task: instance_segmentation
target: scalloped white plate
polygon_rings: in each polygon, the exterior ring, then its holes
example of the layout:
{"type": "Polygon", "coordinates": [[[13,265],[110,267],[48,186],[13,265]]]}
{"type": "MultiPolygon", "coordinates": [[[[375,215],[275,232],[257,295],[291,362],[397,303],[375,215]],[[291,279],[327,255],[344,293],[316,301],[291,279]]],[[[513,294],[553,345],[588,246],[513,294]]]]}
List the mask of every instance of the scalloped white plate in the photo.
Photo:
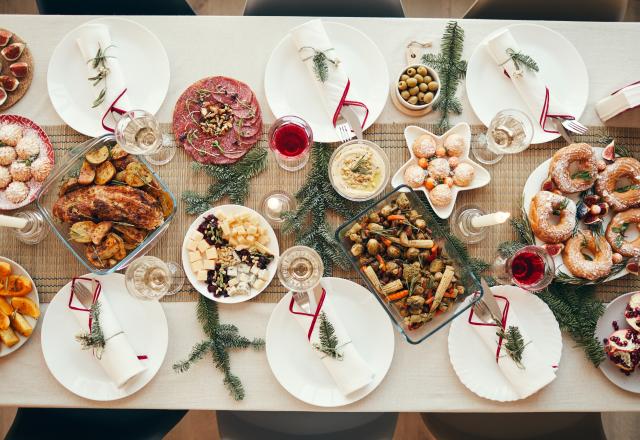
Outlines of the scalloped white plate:
{"type": "Polygon", "coordinates": [[[436,138],[439,146],[443,144],[445,138],[454,133],[460,134],[465,140],[465,145],[463,153],[460,157],[460,163],[467,163],[473,166],[475,170],[475,175],[473,180],[469,186],[463,187],[455,185],[452,188],[452,200],[447,206],[439,207],[433,205],[429,197],[429,193],[423,185],[413,190],[419,190],[425,193],[433,210],[440,218],[445,219],[450,216],[454,208],[457,198],[459,192],[469,190],[476,189],[485,186],[490,183],[491,177],[489,172],[484,168],[469,158],[471,135],[471,131],[468,123],[459,123],[440,136],[416,126],[406,126],[404,134],[411,158],[405,164],[401,166],[391,179],[391,183],[394,188],[405,183],[404,178],[404,171],[409,166],[418,162],[411,148],[415,139],[424,134],[430,134],[436,138]]]}

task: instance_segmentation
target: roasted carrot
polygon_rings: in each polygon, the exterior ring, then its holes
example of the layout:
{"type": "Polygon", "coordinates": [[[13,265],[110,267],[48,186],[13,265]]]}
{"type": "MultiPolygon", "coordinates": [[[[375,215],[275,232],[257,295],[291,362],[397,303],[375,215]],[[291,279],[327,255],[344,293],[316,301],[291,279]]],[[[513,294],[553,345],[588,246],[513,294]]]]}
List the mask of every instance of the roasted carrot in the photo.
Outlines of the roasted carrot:
{"type": "Polygon", "coordinates": [[[385,237],[380,237],[380,238],[384,245],[388,247],[392,245],[392,241],[385,237]]]}
{"type": "Polygon", "coordinates": [[[403,298],[407,296],[408,296],[409,292],[408,290],[402,290],[400,291],[395,293],[388,296],[387,297],[388,300],[391,301],[395,301],[403,298]]]}
{"type": "Polygon", "coordinates": [[[428,305],[432,304],[432,303],[434,300],[434,296],[431,296],[424,302],[428,305]]]}
{"type": "Polygon", "coordinates": [[[380,256],[382,255],[377,254],[376,257],[376,258],[379,263],[380,268],[381,270],[385,270],[386,266],[384,259],[380,256]]]}
{"type": "Polygon", "coordinates": [[[401,221],[406,219],[404,215],[400,214],[391,214],[393,215],[389,215],[387,218],[388,221],[401,220],[401,221]]]}
{"type": "Polygon", "coordinates": [[[435,243],[431,249],[431,254],[433,255],[437,255],[438,251],[438,245],[436,244],[435,243]]]}
{"type": "Polygon", "coordinates": [[[454,300],[457,296],[457,291],[453,291],[455,290],[452,288],[448,290],[444,295],[445,298],[454,298],[454,300]]]}

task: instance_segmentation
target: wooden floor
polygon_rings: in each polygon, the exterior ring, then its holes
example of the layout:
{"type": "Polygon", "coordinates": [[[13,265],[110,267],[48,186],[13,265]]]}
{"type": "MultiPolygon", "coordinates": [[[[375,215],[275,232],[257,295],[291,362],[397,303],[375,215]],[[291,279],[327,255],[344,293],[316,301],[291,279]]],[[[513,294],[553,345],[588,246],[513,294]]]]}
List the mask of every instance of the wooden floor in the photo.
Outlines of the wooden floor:
{"type": "MultiPolygon", "coordinates": [[[[187,415],[167,436],[167,440],[219,439],[214,411],[190,411],[187,415]]],[[[410,17],[461,17],[474,0],[403,0],[406,14],[410,17]]],[[[399,440],[430,440],[434,438],[425,427],[418,413],[402,413],[399,418],[394,439],[399,440]]],[[[199,15],[241,15],[244,9],[245,0],[187,0],[199,15]]],[[[38,14],[35,0],[0,0],[0,14],[38,14]]],[[[0,408],[0,438],[4,438],[15,414],[16,408],[0,408]]],[[[640,0],[631,0],[625,19],[627,21],[640,21],[640,0]]]]}

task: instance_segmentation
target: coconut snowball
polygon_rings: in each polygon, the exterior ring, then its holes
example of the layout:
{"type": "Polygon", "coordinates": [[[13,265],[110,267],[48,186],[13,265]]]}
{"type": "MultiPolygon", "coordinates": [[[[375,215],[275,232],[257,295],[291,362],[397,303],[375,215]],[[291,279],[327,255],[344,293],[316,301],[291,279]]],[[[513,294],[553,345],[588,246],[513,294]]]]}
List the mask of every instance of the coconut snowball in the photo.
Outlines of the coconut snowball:
{"type": "Polygon", "coordinates": [[[5,195],[8,201],[17,204],[25,200],[29,193],[29,189],[25,183],[23,182],[14,181],[9,184],[5,191],[5,195]]]}
{"type": "Polygon", "coordinates": [[[405,170],[404,175],[404,179],[406,183],[410,186],[414,188],[420,187],[424,183],[425,175],[425,171],[420,166],[416,165],[409,165],[405,170]]]}
{"type": "Polygon", "coordinates": [[[13,180],[11,176],[10,172],[8,168],[3,166],[0,166],[0,189],[3,189],[7,187],[12,181],[13,180]]]}
{"type": "Polygon", "coordinates": [[[429,158],[435,155],[437,146],[436,140],[433,136],[429,134],[425,134],[417,138],[414,142],[412,148],[415,155],[419,158],[429,158]]]}
{"type": "Polygon", "coordinates": [[[459,134],[455,133],[450,135],[446,138],[444,142],[444,146],[447,152],[447,155],[451,156],[458,157],[462,155],[465,147],[465,141],[463,136],[459,134]]]}
{"type": "Polygon", "coordinates": [[[443,207],[448,205],[452,200],[452,192],[449,186],[445,184],[439,184],[432,189],[429,194],[429,198],[431,202],[434,206],[443,207]]]}
{"type": "Polygon", "coordinates": [[[20,159],[25,160],[39,155],[41,150],[41,146],[42,142],[36,134],[32,135],[23,136],[17,144],[16,147],[16,151],[17,155],[20,159]]]}
{"type": "Polygon", "coordinates": [[[451,170],[447,159],[443,158],[436,158],[429,163],[428,168],[429,175],[435,179],[441,180],[449,176],[451,170]]]}
{"type": "Polygon", "coordinates": [[[18,181],[23,182],[29,181],[31,178],[31,171],[30,166],[25,163],[26,162],[17,161],[12,163],[9,169],[12,177],[14,181],[18,181]]]}
{"type": "Polygon", "coordinates": [[[10,146],[15,147],[22,137],[23,135],[23,128],[16,124],[4,124],[0,126],[0,142],[10,146]]]}
{"type": "Polygon", "coordinates": [[[461,163],[455,168],[454,173],[453,180],[456,185],[463,187],[470,185],[473,180],[475,173],[473,166],[467,163],[461,163]]]}
{"type": "Polygon", "coordinates": [[[40,157],[34,161],[31,165],[31,173],[33,177],[36,181],[41,182],[47,178],[51,171],[53,166],[51,162],[45,157],[40,157]]]}
{"type": "Polygon", "coordinates": [[[9,166],[12,162],[16,160],[17,155],[15,149],[10,146],[0,146],[0,165],[5,166],[9,166]]]}

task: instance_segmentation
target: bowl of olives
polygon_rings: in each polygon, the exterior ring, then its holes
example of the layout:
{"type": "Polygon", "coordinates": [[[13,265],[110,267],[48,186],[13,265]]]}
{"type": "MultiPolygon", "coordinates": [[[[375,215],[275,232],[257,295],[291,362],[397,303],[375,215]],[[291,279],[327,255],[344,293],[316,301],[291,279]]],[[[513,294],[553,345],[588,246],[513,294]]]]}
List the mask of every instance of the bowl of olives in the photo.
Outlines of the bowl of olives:
{"type": "Polygon", "coordinates": [[[402,105],[411,110],[422,110],[432,105],[438,99],[440,91],[440,84],[439,77],[436,71],[429,67],[421,64],[404,67],[399,76],[395,89],[396,96],[402,105]]]}

